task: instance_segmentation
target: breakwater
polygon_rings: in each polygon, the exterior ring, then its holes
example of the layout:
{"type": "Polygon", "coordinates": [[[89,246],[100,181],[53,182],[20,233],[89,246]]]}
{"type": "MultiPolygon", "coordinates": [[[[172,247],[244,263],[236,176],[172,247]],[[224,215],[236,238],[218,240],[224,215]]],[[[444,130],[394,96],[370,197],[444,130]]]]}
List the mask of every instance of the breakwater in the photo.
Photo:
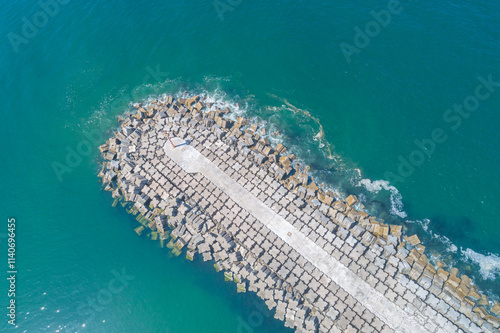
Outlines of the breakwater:
{"type": "Polygon", "coordinates": [[[240,117],[231,118],[231,109],[220,109],[218,105],[204,102],[202,95],[186,98],[168,97],[134,105],[138,112],[123,119],[119,131],[100,148],[104,158],[103,167],[99,174],[106,189],[112,192],[116,204],[120,203],[134,213],[141,224],[136,230],[139,235],[146,230],[176,255],[186,252],[186,257],[191,260],[198,254],[205,261],[214,261],[215,270],[222,271],[226,280],[234,282],[237,292],[255,291],[275,313],[275,317],[300,332],[497,332],[499,327],[500,304],[492,303],[476,289],[470,279],[455,269],[435,266],[431,264],[418,237],[403,235],[401,226],[387,225],[366,213],[356,197],[351,195],[345,199],[318,186],[308,174],[308,168],[294,163],[295,157],[281,144],[271,146],[265,129],[240,117]]]}

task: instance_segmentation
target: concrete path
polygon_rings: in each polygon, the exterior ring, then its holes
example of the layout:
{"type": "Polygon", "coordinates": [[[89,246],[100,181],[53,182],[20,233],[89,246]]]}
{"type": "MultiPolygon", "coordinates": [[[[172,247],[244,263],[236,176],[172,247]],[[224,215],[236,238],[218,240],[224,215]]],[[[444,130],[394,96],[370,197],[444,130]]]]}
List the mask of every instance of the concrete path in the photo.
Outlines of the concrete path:
{"type": "Polygon", "coordinates": [[[397,332],[404,332],[427,333],[426,329],[421,326],[414,318],[406,313],[337,260],[331,256],[287,221],[277,214],[246,189],[227,175],[214,164],[194,148],[184,144],[184,141],[178,138],[172,138],[175,148],[168,142],[164,146],[165,153],[182,168],[189,173],[200,173],[217,186],[239,205],[266,226],[279,237],[288,244],[341,287],[376,316],[397,332]]]}

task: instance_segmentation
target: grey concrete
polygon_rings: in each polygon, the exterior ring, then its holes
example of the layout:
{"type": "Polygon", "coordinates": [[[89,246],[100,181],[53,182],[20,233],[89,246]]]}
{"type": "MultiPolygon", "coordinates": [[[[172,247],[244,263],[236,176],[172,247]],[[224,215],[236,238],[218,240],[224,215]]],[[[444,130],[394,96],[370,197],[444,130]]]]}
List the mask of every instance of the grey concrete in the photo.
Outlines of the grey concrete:
{"type": "Polygon", "coordinates": [[[417,322],[414,317],[409,315],[379,292],[374,289],[368,284],[298,230],[288,222],[268,207],[247,190],[232,179],[194,148],[184,143],[182,139],[172,138],[175,148],[167,141],[164,146],[165,153],[188,173],[201,173],[230,197],[239,205],[246,210],[304,257],[346,291],[359,302],[397,332],[404,332],[427,333],[428,331],[417,322]]]}

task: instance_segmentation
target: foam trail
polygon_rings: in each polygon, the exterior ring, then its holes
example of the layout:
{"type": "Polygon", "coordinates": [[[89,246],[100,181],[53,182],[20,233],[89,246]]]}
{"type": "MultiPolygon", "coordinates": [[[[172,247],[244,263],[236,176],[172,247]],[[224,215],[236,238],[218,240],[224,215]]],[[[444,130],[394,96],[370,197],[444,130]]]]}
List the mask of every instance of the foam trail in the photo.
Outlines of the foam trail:
{"type": "Polygon", "coordinates": [[[373,193],[378,193],[382,190],[386,190],[390,192],[391,211],[390,209],[391,214],[395,215],[401,218],[407,218],[407,213],[403,209],[404,206],[402,200],[402,196],[396,187],[392,186],[388,181],[384,180],[380,180],[372,181],[369,179],[363,179],[359,181],[359,184],[364,186],[367,190],[373,193]]]}
{"type": "Polygon", "coordinates": [[[273,94],[268,94],[272,97],[281,101],[289,108],[294,112],[303,116],[313,121],[318,127],[318,133],[312,138],[316,141],[319,141],[319,147],[324,149],[326,152],[326,158],[337,161],[339,158],[333,154],[333,148],[327,140],[326,143],[324,139],[325,133],[323,127],[319,119],[311,115],[309,111],[298,108],[293,105],[289,103],[287,99],[281,98],[273,94]]]}
{"type": "Polygon", "coordinates": [[[480,273],[483,279],[488,280],[494,280],[498,276],[500,276],[500,257],[494,254],[489,253],[488,255],[484,255],[476,252],[468,248],[465,250],[461,249],[462,254],[470,261],[475,264],[479,265],[480,269],[480,273]]]}

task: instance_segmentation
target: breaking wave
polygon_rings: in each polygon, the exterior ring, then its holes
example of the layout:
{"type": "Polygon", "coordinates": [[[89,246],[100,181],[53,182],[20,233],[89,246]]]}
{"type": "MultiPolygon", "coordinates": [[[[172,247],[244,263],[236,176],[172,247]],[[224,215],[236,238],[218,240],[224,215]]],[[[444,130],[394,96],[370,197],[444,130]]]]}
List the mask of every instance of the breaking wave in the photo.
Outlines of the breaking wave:
{"type": "Polygon", "coordinates": [[[500,276],[500,257],[494,254],[489,253],[488,255],[484,255],[476,252],[468,248],[465,250],[461,249],[461,253],[465,258],[468,261],[479,266],[479,272],[484,280],[493,280],[500,276]]]}
{"type": "MultiPolygon", "coordinates": [[[[433,232],[430,219],[410,220],[404,209],[403,198],[398,189],[385,180],[373,180],[363,177],[362,171],[353,163],[336,153],[333,145],[325,137],[325,131],[320,120],[312,115],[310,111],[295,106],[286,99],[272,94],[267,95],[282,105],[261,105],[252,94],[243,92],[236,93],[224,87],[231,82],[231,77],[218,77],[206,76],[202,84],[191,85],[182,81],[182,78],[171,79],[161,83],[138,86],[128,95],[121,90],[117,99],[122,100],[129,98],[129,105],[138,100],[148,100],[165,97],[165,91],[178,97],[186,97],[193,94],[205,95],[205,102],[213,103],[212,109],[229,107],[232,111],[228,118],[244,117],[268,130],[265,135],[273,144],[282,143],[288,147],[290,152],[297,155],[295,162],[304,165],[313,164],[310,174],[318,184],[344,198],[354,188],[359,190],[355,192],[369,211],[371,203],[378,201],[382,197],[382,207],[389,214],[391,222],[397,222],[404,226],[417,225],[427,236],[429,243],[437,245],[436,249],[429,248],[431,257],[440,260],[447,254],[453,256],[453,261],[457,260],[464,264],[470,264],[479,266],[479,274],[483,280],[493,280],[500,275],[500,257],[495,254],[481,254],[469,249],[458,251],[458,247],[448,238],[433,232]],[[292,126],[298,126],[302,133],[294,132],[292,126]]],[[[101,115],[116,116],[117,112],[104,112],[105,107],[100,110],[101,115]]],[[[110,101],[104,101],[106,106],[110,106],[110,101]]]]}
{"type": "Polygon", "coordinates": [[[402,200],[402,196],[396,187],[392,186],[388,181],[384,180],[377,180],[373,181],[369,179],[363,179],[359,181],[360,185],[364,186],[370,192],[378,194],[381,190],[385,190],[390,192],[390,203],[391,201],[390,213],[399,217],[403,219],[407,217],[407,213],[403,210],[404,206],[402,200]]]}

